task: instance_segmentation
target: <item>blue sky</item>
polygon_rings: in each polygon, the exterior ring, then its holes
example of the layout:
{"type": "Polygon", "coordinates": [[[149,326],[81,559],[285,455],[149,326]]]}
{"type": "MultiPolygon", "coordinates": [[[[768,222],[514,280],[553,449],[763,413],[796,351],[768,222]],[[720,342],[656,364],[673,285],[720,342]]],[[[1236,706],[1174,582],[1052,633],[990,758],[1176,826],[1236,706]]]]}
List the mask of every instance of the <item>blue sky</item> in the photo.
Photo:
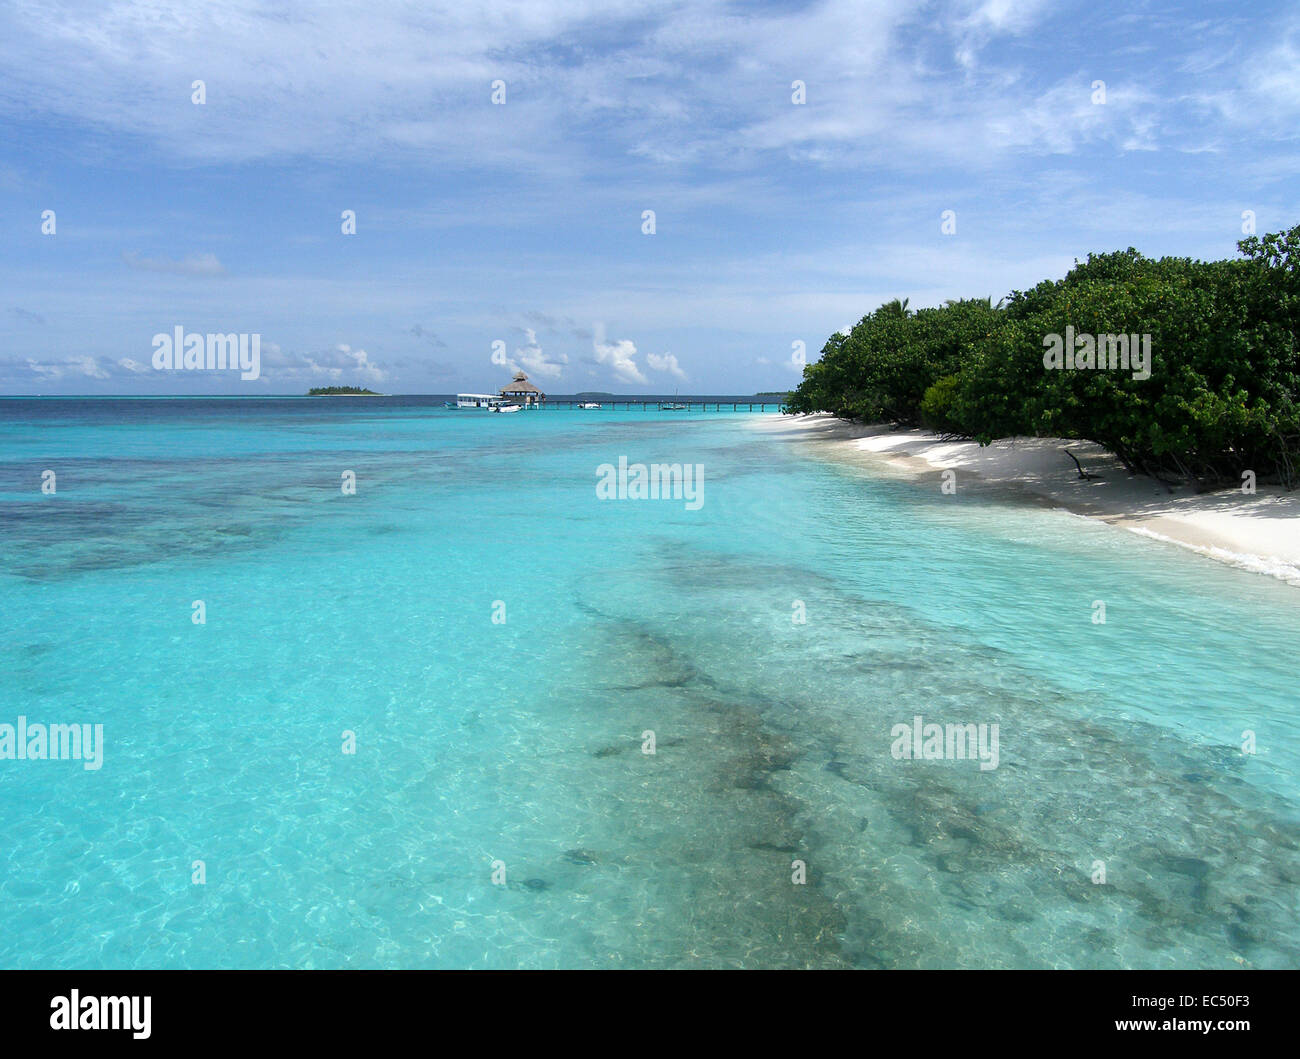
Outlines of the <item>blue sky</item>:
{"type": "Polygon", "coordinates": [[[709,2],[331,3],[15,3],[0,12],[0,393],[302,393],[309,385],[360,384],[391,393],[496,390],[517,365],[547,391],[746,393],[794,385],[793,342],[814,357],[829,334],[897,295],[917,307],[960,296],[1000,295],[1064,273],[1076,256],[1133,245],[1151,255],[1232,256],[1248,209],[1262,232],[1300,224],[1300,10],[1286,3],[1053,3],[976,0],[789,3],[709,2]],[[181,325],[188,331],[261,334],[262,377],[152,369],[152,337],[181,325]],[[342,211],[355,210],[357,234],[341,234],[342,211]],[[44,210],[55,210],[56,234],[41,234],[44,210]],[[508,364],[492,363],[492,342],[505,342],[508,364]],[[941,232],[943,210],[956,212],[956,234],[941,232]],[[655,235],[642,234],[642,211],[655,211],[655,235]],[[806,83],[806,104],[792,103],[793,81],[806,83]],[[202,79],[207,102],[192,103],[192,82],[202,79]],[[506,103],[491,102],[495,80],[505,81],[506,103]]]}

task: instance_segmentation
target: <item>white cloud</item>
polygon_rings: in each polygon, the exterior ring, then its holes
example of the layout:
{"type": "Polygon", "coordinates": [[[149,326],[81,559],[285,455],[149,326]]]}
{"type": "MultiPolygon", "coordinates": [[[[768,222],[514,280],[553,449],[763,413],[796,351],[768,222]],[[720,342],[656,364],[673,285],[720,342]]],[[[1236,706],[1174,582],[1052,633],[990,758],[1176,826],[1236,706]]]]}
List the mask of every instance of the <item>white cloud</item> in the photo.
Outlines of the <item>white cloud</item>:
{"type": "Polygon", "coordinates": [[[106,12],[94,6],[55,6],[32,18],[0,11],[0,74],[12,88],[0,97],[0,114],[50,115],[141,138],[173,158],[239,161],[292,158],[426,160],[436,151],[440,165],[530,167],[539,171],[604,180],[609,158],[643,157],[671,167],[733,152],[780,151],[812,161],[833,162],[850,146],[860,156],[877,157],[880,138],[930,155],[981,156],[983,116],[1003,109],[989,83],[955,85],[948,71],[932,68],[911,44],[915,34],[946,34],[970,66],[978,49],[994,38],[1019,35],[1037,18],[1044,0],[960,0],[936,10],[905,0],[821,0],[797,10],[741,9],[726,0],[696,0],[667,6],[654,0],[534,0],[435,7],[377,0],[341,0],[327,5],[261,0],[227,0],[221,5],[170,5],[163,19],[151,0],[122,0],[106,12]],[[789,105],[789,84],[795,77],[808,82],[808,105],[789,105]],[[507,103],[492,107],[489,87],[496,78],[507,82],[507,103]],[[199,107],[188,99],[192,80],[204,79],[208,100],[199,107]]]}
{"type": "Polygon", "coordinates": [[[1111,140],[1124,150],[1155,149],[1151,139],[1157,124],[1153,117],[1160,102],[1154,94],[1132,85],[1107,85],[1106,103],[1093,103],[1091,82],[1085,78],[1067,78],[1026,102],[1018,101],[990,117],[986,129],[990,146],[997,148],[1068,154],[1093,141],[1111,140]]]}
{"type": "Polygon", "coordinates": [[[1036,21],[1045,4],[1045,0],[960,0],[955,9],[951,29],[957,39],[954,56],[959,65],[969,73],[976,67],[979,50],[994,36],[1017,35],[1023,32],[1036,21]]]}
{"type": "Polygon", "coordinates": [[[124,262],[129,266],[139,270],[180,275],[203,276],[215,276],[224,275],[226,270],[214,253],[194,253],[180,260],[144,257],[133,251],[126,251],[122,256],[124,262]]]}
{"type": "Polygon", "coordinates": [[[685,373],[680,367],[676,356],[670,353],[665,354],[661,356],[650,352],[646,358],[648,366],[653,371],[670,374],[684,381],[687,377],[685,373]]]}
{"type": "Polygon", "coordinates": [[[42,380],[57,380],[67,378],[87,378],[101,380],[109,378],[109,373],[97,357],[86,355],[67,358],[59,361],[38,361],[29,357],[24,363],[30,375],[42,380]]]}
{"type": "Polygon", "coordinates": [[[352,361],[352,371],[360,378],[366,381],[381,382],[387,378],[387,372],[371,361],[366,351],[362,349],[353,350],[347,345],[340,345],[336,348],[342,355],[352,361]]]}
{"type": "MultiPolygon", "coordinates": [[[[910,295],[914,307],[957,296],[999,295],[1063,272],[1075,255],[1133,244],[1153,252],[1232,255],[1241,208],[1257,209],[1262,229],[1293,223],[1294,119],[1300,108],[1300,25],[1262,14],[1195,21],[1170,10],[1140,9],[1126,22],[1078,2],[1067,14],[1009,0],[804,0],[796,10],[718,0],[505,0],[448,7],[383,0],[224,0],[219,6],[134,0],[29,5],[0,5],[0,118],[59,128],[71,145],[102,148],[104,169],[137,179],[140,202],[115,195],[61,216],[57,247],[78,239],[89,253],[0,264],[7,299],[39,310],[47,325],[11,309],[0,369],[24,380],[65,377],[65,390],[98,372],[148,388],[148,335],[176,320],[277,335],[293,355],[263,343],[263,377],[288,383],[391,382],[380,389],[429,389],[431,348],[446,342],[459,386],[485,386],[481,340],[513,322],[534,327],[507,363],[541,380],[589,376],[638,385],[675,376],[668,359],[572,325],[605,317],[655,349],[680,349],[694,384],[706,389],[766,347],[779,381],[791,338],[803,337],[811,359],[836,320],[855,319],[889,297],[910,295]],[[301,194],[279,219],[257,207],[268,171],[301,194]],[[668,211],[667,244],[638,237],[633,219],[644,205],[668,211]],[[1066,19],[1092,32],[1090,49],[1065,55],[1056,46],[1066,19]],[[343,205],[361,209],[362,237],[340,241],[336,218],[343,205]],[[370,194],[354,184],[356,158],[383,158],[370,194]],[[939,238],[938,211],[958,211],[958,238],[939,238]],[[380,358],[333,343],[342,335],[377,346],[380,358]],[[507,106],[488,103],[491,80],[508,82],[507,106]],[[188,102],[193,78],[207,81],[207,104],[188,102]],[[807,105],[790,104],[792,79],[807,81],[807,105]],[[1107,104],[1090,103],[1094,77],[1108,81],[1107,104]],[[410,320],[430,321],[440,338],[401,329],[410,320]],[[94,348],[110,359],[65,359],[94,348]],[[437,229],[417,248],[411,231],[437,229]],[[570,357],[541,350],[539,334],[570,357]],[[219,184],[233,207],[208,196],[219,184]],[[556,311],[518,315],[529,304],[556,311]]],[[[0,167],[0,190],[41,191],[41,159],[21,145],[0,167]]]]}
{"type": "MultiPolygon", "coordinates": [[[[164,18],[153,0],[119,0],[106,10],[99,5],[42,5],[38,17],[23,5],[0,5],[0,116],[50,117],[138,138],[175,162],[376,158],[425,166],[434,151],[440,167],[522,166],[575,181],[607,183],[610,160],[649,159],[657,166],[682,167],[725,156],[732,166],[769,151],[821,165],[875,162],[887,141],[896,166],[988,164],[991,151],[1054,153],[1078,137],[1053,126],[1054,104],[1018,135],[1008,129],[1024,101],[1051,91],[1051,82],[1076,74],[1085,94],[1095,72],[1064,70],[1018,38],[1058,16],[1046,0],[821,0],[783,11],[779,5],[733,5],[729,0],[505,0],[493,4],[411,5],[397,0],[336,0],[326,6],[291,0],[226,0],[220,5],[169,3],[164,18]],[[808,102],[789,105],[789,81],[807,82],[808,102]],[[507,105],[489,104],[491,82],[507,82],[507,105]],[[191,81],[202,79],[208,100],[200,107],[189,102],[191,81]],[[982,62],[984,49],[1009,42],[1016,50],[982,62]]],[[[1216,74],[1217,94],[1208,106],[1232,110],[1244,125],[1269,124],[1300,106],[1295,26],[1262,29],[1256,51],[1216,74]]],[[[1188,111],[1194,86],[1116,76],[1149,84],[1153,97],[1141,101],[1164,144],[1207,132],[1188,111]]],[[[1219,54],[1241,34],[1233,21],[1208,22],[1220,35],[1206,48],[1208,34],[1193,24],[1186,49],[1219,54]]],[[[1121,122],[1094,130],[1120,144],[1148,145],[1121,122]]],[[[1168,16],[1132,16],[1152,36],[1171,33],[1168,16]]],[[[219,261],[173,263],[140,257],[136,267],[219,268],[219,261]]]]}
{"type": "Polygon", "coordinates": [[[1250,106],[1257,108],[1263,107],[1270,120],[1293,116],[1300,111],[1300,23],[1296,23],[1262,56],[1250,65],[1246,80],[1250,97],[1250,106]]]}
{"type": "Polygon", "coordinates": [[[649,381],[634,360],[637,352],[634,342],[625,338],[613,343],[605,341],[605,324],[597,322],[594,329],[593,348],[597,362],[611,369],[618,381],[645,384],[649,381]]]}
{"type": "Polygon", "coordinates": [[[353,349],[349,344],[338,344],[329,350],[301,353],[287,352],[275,343],[264,343],[262,347],[262,379],[271,382],[318,382],[322,379],[352,385],[360,383],[383,383],[389,376],[388,371],[373,362],[365,349],[353,349]]]}
{"type": "Polygon", "coordinates": [[[508,357],[506,365],[512,373],[523,371],[532,378],[545,379],[559,379],[568,360],[564,354],[552,358],[545,354],[537,340],[536,332],[532,329],[524,329],[527,342],[523,347],[516,348],[513,358],[508,357]]]}
{"type": "Polygon", "coordinates": [[[1022,32],[1035,20],[1045,4],[1044,0],[968,0],[963,6],[968,10],[965,16],[959,19],[959,25],[966,29],[999,32],[1022,32]]]}

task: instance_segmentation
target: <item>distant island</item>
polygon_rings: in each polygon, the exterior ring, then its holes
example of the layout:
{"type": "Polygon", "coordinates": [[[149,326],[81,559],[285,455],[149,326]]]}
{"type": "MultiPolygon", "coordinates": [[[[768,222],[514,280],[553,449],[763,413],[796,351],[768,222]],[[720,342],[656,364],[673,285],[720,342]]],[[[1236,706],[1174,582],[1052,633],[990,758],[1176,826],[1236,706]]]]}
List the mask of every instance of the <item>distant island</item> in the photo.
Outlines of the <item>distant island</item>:
{"type": "Polygon", "coordinates": [[[313,387],[308,391],[307,396],[385,396],[365,388],[350,386],[329,386],[327,387],[313,387]]]}

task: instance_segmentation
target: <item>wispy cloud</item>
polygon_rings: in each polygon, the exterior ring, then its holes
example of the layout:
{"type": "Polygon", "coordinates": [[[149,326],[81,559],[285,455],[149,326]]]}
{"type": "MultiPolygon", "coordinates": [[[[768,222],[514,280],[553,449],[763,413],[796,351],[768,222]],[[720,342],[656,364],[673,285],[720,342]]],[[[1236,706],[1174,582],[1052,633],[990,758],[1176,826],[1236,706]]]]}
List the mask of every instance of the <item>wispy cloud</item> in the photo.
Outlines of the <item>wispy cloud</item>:
{"type": "MultiPolygon", "coordinates": [[[[0,111],[54,115],[144,140],[172,156],[193,160],[348,159],[384,157],[419,166],[435,152],[439,163],[478,169],[532,165],[557,175],[586,172],[613,157],[639,156],[667,166],[712,162],[721,152],[794,152],[806,160],[827,162],[875,148],[862,138],[882,136],[952,162],[990,150],[980,130],[998,122],[1021,93],[1046,90],[1025,56],[1021,72],[983,57],[991,43],[1021,38],[1049,13],[1046,3],[985,0],[917,5],[906,0],[822,0],[787,12],[776,6],[744,10],[722,0],[665,5],[646,0],[528,0],[441,10],[386,2],[314,4],[230,0],[220,7],[177,6],[161,21],[152,3],[116,3],[109,13],[75,4],[43,10],[40,18],[0,16],[0,70],[12,84],[0,111]],[[950,42],[962,82],[941,66],[918,61],[916,41],[936,29],[950,42]],[[790,83],[797,78],[807,85],[807,105],[791,106],[790,83]],[[506,104],[491,104],[492,83],[506,83],[506,104]],[[191,103],[191,83],[204,81],[206,102],[191,103]]],[[[1259,74],[1261,84],[1293,93],[1286,52],[1279,48],[1273,74],[1259,74]]],[[[1059,150],[1060,139],[1002,138],[1005,145],[1059,150]]]]}
{"type": "Polygon", "coordinates": [[[84,355],[51,361],[42,361],[29,358],[17,366],[17,375],[44,382],[66,380],[107,380],[113,372],[113,365],[102,358],[90,355],[84,355]]]}
{"type": "Polygon", "coordinates": [[[143,271],[191,276],[223,276],[227,270],[213,253],[198,253],[189,255],[182,259],[176,260],[163,257],[146,257],[134,251],[127,251],[122,254],[122,260],[131,268],[143,271]]]}
{"type": "Polygon", "coordinates": [[[1001,295],[1065,270],[1076,255],[1133,245],[1152,253],[1231,255],[1246,208],[1265,230],[1296,222],[1289,176],[1300,153],[1300,20],[1280,4],[1231,10],[1197,0],[1182,8],[984,0],[801,0],[797,5],[706,0],[508,0],[433,7],[389,0],[225,0],[219,5],[121,0],[107,7],[78,3],[0,5],[0,120],[17,131],[0,169],[3,231],[0,386],[87,379],[133,391],[226,384],[147,372],[149,335],[180,322],[195,330],[263,334],[264,383],[290,390],[318,381],[384,381],[384,389],[488,388],[506,365],[552,383],[573,375],[631,389],[678,379],[706,389],[788,384],[792,339],[815,351],[833,328],[898,295],[918,306],[964,295],[1001,295]],[[505,366],[488,360],[492,342],[512,332],[505,366]],[[39,233],[43,209],[58,210],[58,235],[39,233]],[[658,234],[641,235],[641,210],[657,210],[658,234]],[[357,210],[357,234],[340,232],[342,210],[357,210]],[[958,216],[952,236],[939,232],[941,210],[958,216]],[[205,82],[206,102],[191,103],[193,81],[205,82]],[[505,82],[506,103],[491,102],[495,80],[505,82]],[[1092,102],[1097,80],[1106,82],[1105,104],[1092,102]]]}
{"type": "Polygon", "coordinates": [[[410,330],[410,334],[425,341],[430,346],[437,349],[443,349],[447,348],[447,344],[435,333],[426,329],[422,325],[416,324],[410,330]]]}

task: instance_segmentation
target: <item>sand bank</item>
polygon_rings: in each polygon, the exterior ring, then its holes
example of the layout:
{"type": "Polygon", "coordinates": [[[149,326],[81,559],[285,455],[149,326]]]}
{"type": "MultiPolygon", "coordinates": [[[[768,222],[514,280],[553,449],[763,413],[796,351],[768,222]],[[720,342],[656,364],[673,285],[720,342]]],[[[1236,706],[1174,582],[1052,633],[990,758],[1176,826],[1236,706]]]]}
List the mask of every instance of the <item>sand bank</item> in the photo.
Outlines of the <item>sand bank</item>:
{"type": "Polygon", "coordinates": [[[976,475],[981,481],[1143,534],[1171,542],[1225,562],[1300,585],[1300,491],[1293,493],[1261,484],[1253,496],[1236,489],[1198,495],[1192,487],[1171,488],[1145,476],[1129,474],[1117,459],[1093,443],[1046,438],[1016,438],[982,447],[971,441],[946,441],[928,432],[851,424],[823,415],[766,418],[755,423],[757,429],[815,445],[820,454],[868,466],[880,473],[917,479],[934,478],[937,489],[942,470],[956,470],[958,483],[963,475],[976,475]],[[1066,449],[1078,458],[1089,478],[1082,480],[1066,449]]]}

